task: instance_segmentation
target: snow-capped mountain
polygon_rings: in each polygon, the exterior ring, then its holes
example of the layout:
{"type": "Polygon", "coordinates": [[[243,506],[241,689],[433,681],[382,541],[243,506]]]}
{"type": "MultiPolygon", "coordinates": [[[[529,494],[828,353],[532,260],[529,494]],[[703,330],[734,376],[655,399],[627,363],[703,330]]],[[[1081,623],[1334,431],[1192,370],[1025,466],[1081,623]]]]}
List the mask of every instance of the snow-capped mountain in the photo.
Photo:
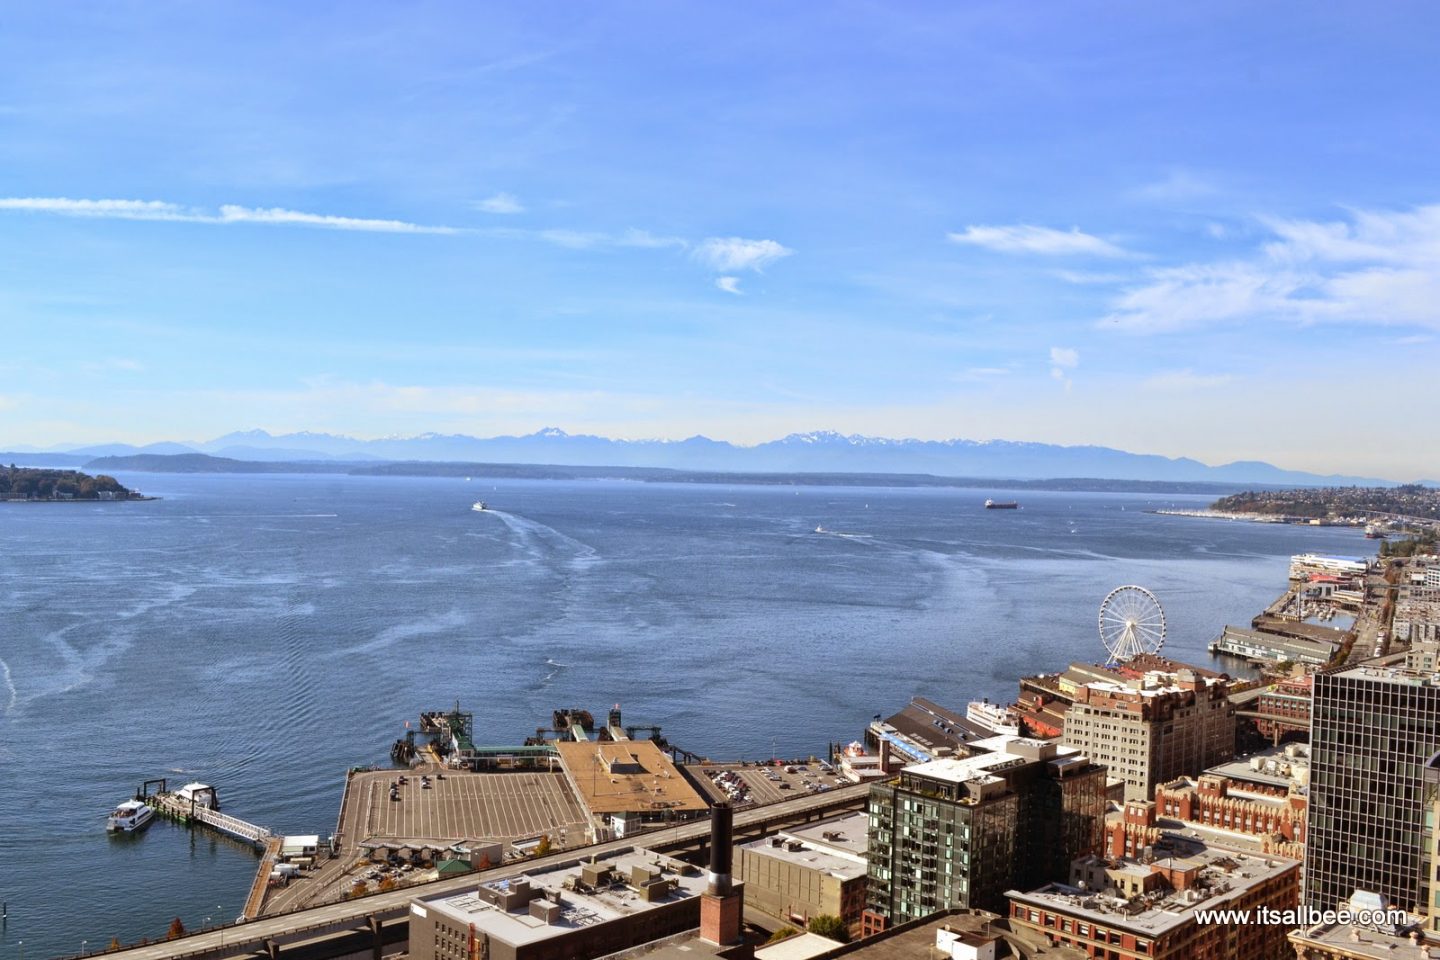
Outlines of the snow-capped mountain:
{"type": "Polygon", "coordinates": [[[140,448],[125,444],[94,445],[75,452],[93,456],[201,452],[240,460],[281,461],[449,461],[587,466],[660,467],[696,471],[739,472],[916,473],[959,477],[1033,479],[1076,478],[1288,484],[1340,484],[1385,482],[1361,477],[1322,476],[1251,461],[1211,466],[1192,459],[1137,454],[1101,446],[1069,446],[1019,441],[954,439],[940,441],[878,437],[823,431],[798,433],[750,447],[698,436],[677,440],[619,440],[549,427],[526,435],[479,438],[462,434],[433,433],[368,440],[310,431],[277,435],[259,429],[236,432],[201,443],[155,444],[140,448]]]}

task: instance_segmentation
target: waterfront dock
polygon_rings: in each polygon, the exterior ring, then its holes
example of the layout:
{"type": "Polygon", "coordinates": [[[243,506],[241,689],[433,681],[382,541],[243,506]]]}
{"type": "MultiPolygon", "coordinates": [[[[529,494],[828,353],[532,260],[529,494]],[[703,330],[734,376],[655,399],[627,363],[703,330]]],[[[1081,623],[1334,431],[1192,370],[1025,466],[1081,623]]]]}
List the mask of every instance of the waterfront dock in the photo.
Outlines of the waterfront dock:
{"type": "Polygon", "coordinates": [[[276,834],[268,828],[251,823],[167,791],[165,780],[147,782],[136,795],[149,804],[160,814],[186,825],[201,825],[232,838],[246,843],[262,851],[276,834]],[[148,793],[148,787],[152,784],[158,784],[160,788],[157,793],[148,793]]]}
{"type": "Polygon", "coordinates": [[[248,921],[260,916],[269,886],[270,874],[280,859],[280,852],[283,841],[281,837],[272,837],[266,844],[257,873],[246,900],[241,916],[248,921]]]}
{"type": "Polygon", "coordinates": [[[1209,644],[1210,653],[1222,653],[1252,661],[1277,663],[1286,662],[1323,666],[1331,661],[1340,645],[1339,641],[1310,639],[1305,637],[1283,635],[1227,625],[1219,638],[1209,644]]]}

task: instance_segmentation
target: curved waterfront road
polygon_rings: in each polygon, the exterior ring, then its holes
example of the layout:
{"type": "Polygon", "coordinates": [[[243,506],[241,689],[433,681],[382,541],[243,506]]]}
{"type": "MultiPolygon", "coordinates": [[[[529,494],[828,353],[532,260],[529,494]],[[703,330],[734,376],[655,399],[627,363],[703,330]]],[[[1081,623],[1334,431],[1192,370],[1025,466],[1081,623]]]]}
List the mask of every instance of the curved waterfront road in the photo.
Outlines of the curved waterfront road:
{"type": "MultiPolygon", "coordinates": [[[[329,904],[183,937],[177,940],[127,948],[105,954],[125,960],[179,960],[183,958],[243,958],[267,954],[276,949],[282,958],[288,949],[341,935],[372,932],[372,921],[385,929],[407,920],[410,900],[470,888],[480,881],[572,862],[592,854],[603,856],[615,851],[638,846],[661,851],[708,841],[710,822],[706,819],[590,846],[570,849],[538,859],[505,865],[490,870],[372,895],[356,900],[329,904]]],[[[868,793],[868,784],[858,784],[738,812],[733,820],[737,836],[749,833],[770,832],[788,823],[814,819],[861,804],[868,793]]]]}

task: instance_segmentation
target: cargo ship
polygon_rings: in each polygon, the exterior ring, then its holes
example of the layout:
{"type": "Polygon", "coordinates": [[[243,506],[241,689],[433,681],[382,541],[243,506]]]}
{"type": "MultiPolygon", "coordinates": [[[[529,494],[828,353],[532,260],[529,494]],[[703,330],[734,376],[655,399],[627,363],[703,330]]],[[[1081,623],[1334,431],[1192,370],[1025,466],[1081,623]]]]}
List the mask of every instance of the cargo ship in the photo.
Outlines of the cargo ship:
{"type": "Polygon", "coordinates": [[[1019,505],[1017,501],[998,501],[991,499],[987,499],[984,504],[985,509],[1018,509],[1019,505]]]}

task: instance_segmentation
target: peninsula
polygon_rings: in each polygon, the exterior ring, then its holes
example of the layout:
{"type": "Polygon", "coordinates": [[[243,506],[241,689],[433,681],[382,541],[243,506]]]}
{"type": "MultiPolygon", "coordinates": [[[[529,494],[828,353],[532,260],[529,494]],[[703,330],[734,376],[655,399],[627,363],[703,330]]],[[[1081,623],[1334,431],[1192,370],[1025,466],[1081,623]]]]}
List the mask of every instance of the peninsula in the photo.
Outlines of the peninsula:
{"type": "Polygon", "coordinates": [[[112,501],[150,499],[120,484],[112,477],[104,475],[93,476],[72,470],[47,469],[18,467],[12,464],[7,467],[0,467],[0,501],[19,502],[112,501]]]}

